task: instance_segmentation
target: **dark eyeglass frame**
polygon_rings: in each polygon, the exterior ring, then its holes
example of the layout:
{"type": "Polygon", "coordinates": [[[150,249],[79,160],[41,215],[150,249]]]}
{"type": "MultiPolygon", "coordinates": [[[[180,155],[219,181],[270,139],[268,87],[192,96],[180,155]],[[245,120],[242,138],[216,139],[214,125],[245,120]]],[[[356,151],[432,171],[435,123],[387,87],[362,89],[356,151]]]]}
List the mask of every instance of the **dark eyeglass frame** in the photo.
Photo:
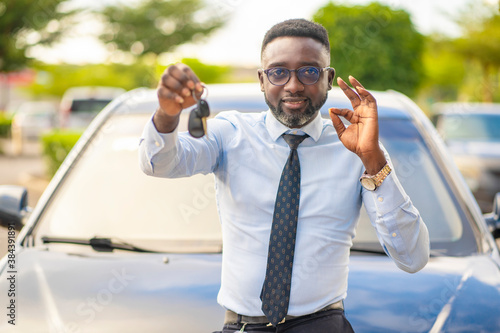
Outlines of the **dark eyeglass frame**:
{"type": "Polygon", "coordinates": [[[296,72],[297,78],[303,85],[312,85],[317,83],[318,82],[322,72],[327,71],[327,72],[332,71],[335,73],[335,69],[331,67],[328,66],[323,68],[315,66],[303,66],[296,69],[290,69],[283,67],[273,67],[266,69],[261,69],[266,75],[269,81],[272,85],[278,86],[282,86],[286,85],[289,81],[291,77],[291,72],[296,72]],[[319,73],[318,77],[315,82],[309,83],[303,83],[300,77],[300,71],[308,68],[312,68],[316,69],[319,73]],[[287,74],[287,78],[285,82],[281,84],[277,84],[273,83],[269,76],[270,71],[277,70],[277,69],[284,70],[287,74]]]}

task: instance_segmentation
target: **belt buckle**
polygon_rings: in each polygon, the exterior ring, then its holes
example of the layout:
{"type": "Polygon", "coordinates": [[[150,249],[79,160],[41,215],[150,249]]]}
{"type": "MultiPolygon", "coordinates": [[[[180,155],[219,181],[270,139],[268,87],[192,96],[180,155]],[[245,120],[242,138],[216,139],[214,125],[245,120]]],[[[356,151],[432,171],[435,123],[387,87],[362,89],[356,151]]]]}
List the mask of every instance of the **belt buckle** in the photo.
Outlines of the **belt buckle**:
{"type": "Polygon", "coordinates": [[[243,324],[240,330],[235,331],[232,333],[247,333],[245,330],[245,328],[247,324],[248,323],[243,323],[243,324]]]}
{"type": "MultiPolygon", "coordinates": [[[[285,323],[286,319],[286,315],[282,320],[283,321],[281,321],[276,325],[279,325],[285,323]]],[[[270,322],[265,326],[270,327],[274,325],[270,322]]]]}

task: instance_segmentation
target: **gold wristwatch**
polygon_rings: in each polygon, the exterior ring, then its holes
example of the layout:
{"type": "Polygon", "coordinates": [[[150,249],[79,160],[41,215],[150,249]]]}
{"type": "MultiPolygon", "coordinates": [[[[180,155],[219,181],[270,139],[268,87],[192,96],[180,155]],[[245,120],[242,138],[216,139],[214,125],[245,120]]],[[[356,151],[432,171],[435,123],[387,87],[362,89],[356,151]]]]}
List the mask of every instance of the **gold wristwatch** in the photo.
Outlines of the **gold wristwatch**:
{"type": "Polygon", "coordinates": [[[366,189],[371,191],[375,191],[382,183],[387,176],[389,175],[392,170],[387,162],[384,167],[375,175],[368,175],[365,170],[365,172],[360,178],[361,185],[366,189]]]}

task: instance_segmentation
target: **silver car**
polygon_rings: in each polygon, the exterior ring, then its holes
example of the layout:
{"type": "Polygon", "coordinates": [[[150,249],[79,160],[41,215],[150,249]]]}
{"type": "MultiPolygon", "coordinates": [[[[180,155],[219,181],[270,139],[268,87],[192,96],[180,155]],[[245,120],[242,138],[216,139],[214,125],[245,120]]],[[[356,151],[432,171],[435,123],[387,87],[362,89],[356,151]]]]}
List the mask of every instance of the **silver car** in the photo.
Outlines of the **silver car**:
{"type": "Polygon", "coordinates": [[[500,104],[486,103],[442,103],[434,106],[435,112],[434,120],[438,131],[441,135],[449,148],[458,167],[477,200],[483,212],[491,212],[493,199],[496,193],[500,191],[500,104]]]}
{"type": "MultiPolygon", "coordinates": [[[[0,219],[13,229],[26,213],[25,226],[0,263],[0,292],[3,311],[0,332],[55,332],[98,333],[174,332],[195,333],[221,330],[225,312],[216,302],[220,285],[222,248],[221,231],[215,199],[213,174],[175,179],[162,179],[145,176],[139,168],[137,149],[142,131],[158,104],[155,90],[139,89],[121,96],[101,111],[67,158],[30,214],[26,212],[26,193],[22,188],[0,186],[0,219]]],[[[380,139],[389,152],[400,180],[428,227],[431,245],[431,257],[426,267],[416,274],[402,272],[385,253],[366,214],[360,216],[350,257],[346,316],[356,332],[382,333],[465,332],[500,332],[500,254],[491,233],[499,237],[499,210],[485,218],[431,123],[419,108],[404,95],[391,91],[373,93],[379,105],[380,139]]],[[[213,115],[223,110],[236,109],[242,112],[261,112],[268,109],[258,85],[209,85],[207,99],[213,115]]],[[[349,101],[339,89],[333,89],[321,113],[328,118],[328,106],[350,107],[349,101]]],[[[188,109],[182,116],[180,123],[185,130],[189,113],[188,109]]],[[[308,282],[314,283],[315,278],[305,270],[301,272],[308,282]]],[[[311,258],[309,264],[314,267],[316,258],[311,258]]]]}

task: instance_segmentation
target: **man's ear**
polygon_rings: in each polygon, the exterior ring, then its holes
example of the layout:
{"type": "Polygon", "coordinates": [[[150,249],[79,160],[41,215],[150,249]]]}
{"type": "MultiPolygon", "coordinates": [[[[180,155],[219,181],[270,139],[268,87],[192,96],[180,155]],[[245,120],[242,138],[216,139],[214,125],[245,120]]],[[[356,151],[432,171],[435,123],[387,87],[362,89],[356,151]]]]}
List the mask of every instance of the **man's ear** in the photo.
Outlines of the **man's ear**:
{"type": "Polygon", "coordinates": [[[264,73],[262,69],[258,69],[258,73],[259,81],[262,93],[263,92],[265,91],[264,88],[264,77],[265,77],[264,73]]]}
{"type": "Polygon", "coordinates": [[[328,90],[331,90],[333,85],[333,81],[336,73],[334,68],[332,68],[328,73],[328,90]]]}

